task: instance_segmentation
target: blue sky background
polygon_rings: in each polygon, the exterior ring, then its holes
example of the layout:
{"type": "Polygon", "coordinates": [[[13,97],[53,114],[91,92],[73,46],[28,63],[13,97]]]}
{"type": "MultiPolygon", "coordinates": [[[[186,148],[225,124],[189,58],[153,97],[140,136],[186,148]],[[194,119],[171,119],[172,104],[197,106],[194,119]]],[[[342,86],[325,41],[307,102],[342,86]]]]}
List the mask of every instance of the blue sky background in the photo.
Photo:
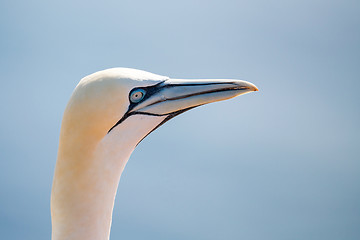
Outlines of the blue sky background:
{"type": "Polygon", "coordinates": [[[259,240],[312,239],[360,239],[360,109],[359,105],[360,73],[360,2],[355,0],[333,1],[313,0],[283,1],[235,1],[231,0],[213,1],[68,1],[10,1],[0,0],[0,113],[0,239],[26,240],[50,240],[51,231],[49,202],[53,170],[55,165],[62,113],[74,87],[82,77],[96,71],[112,67],[132,67],[176,78],[235,78],[251,81],[259,87],[260,92],[195,109],[176,118],[150,135],[134,152],[122,176],[116,201],[111,239],[193,239],[202,240],[235,239],[259,240]]]}

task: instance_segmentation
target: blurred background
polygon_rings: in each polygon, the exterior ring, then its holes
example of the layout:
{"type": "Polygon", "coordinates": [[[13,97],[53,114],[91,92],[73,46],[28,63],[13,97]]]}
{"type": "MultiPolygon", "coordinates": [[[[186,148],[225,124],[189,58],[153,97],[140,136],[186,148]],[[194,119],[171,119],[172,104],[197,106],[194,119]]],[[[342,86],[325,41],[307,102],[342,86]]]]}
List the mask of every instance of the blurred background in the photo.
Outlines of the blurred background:
{"type": "Polygon", "coordinates": [[[224,0],[220,1],[167,1],[163,0],[145,1],[72,1],[0,0],[0,113],[0,239],[29,240],[45,240],[51,237],[50,194],[62,115],[73,89],[81,78],[96,71],[114,67],[132,67],[175,78],[231,78],[248,80],[257,85],[261,91],[226,101],[205,106],[188,112],[167,123],[144,140],[131,156],[120,183],[114,211],[111,239],[184,239],[211,240],[224,239],[273,240],[292,239],[360,239],[360,110],[359,106],[360,70],[360,2],[355,0],[333,1],[318,0],[274,1],[259,0],[251,1],[224,0]]]}

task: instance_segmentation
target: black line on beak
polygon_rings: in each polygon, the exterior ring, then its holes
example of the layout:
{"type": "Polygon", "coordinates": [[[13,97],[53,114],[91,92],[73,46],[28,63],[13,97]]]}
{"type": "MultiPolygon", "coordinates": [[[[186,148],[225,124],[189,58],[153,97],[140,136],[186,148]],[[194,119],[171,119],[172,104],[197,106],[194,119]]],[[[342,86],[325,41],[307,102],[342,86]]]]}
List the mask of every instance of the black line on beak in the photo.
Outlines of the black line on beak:
{"type": "MultiPolygon", "coordinates": [[[[131,90],[129,94],[138,89],[142,89],[146,91],[146,95],[140,102],[136,103],[131,102],[129,97],[130,104],[128,109],[124,116],[109,129],[108,133],[110,133],[113,129],[124,121],[129,117],[133,115],[140,114],[154,116],[167,116],[161,123],[144,137],[144,138],[153,131],[160,126],[172,118],[176,116],[197,106],[191,107],[171,113],[165,114],[156,114],[138,111],[132,112],[130,111],[133,109],[139,104],[148,99],[155,94],[161,91],[162,89],[167,88],[185,86],[195,86],[216,85],[229,84],[229,82],[205,83],[181,84],[183,83],[175,84],[177,83],[171,84],[165,84],[166,80],[156,84],[152,86],[144,87],[138,87],[131,90]]],[[[245,87],[241,88],[237,87],[230,88],[226,88],[217,90],[212,90],[191,94],[181,96],[172,98],[170,98],[155,102],[149,105],[149,106],[165,101],[177,100],[193,96],[207,94],[224,91],[230,91],[248,89],[245,87]]]]}

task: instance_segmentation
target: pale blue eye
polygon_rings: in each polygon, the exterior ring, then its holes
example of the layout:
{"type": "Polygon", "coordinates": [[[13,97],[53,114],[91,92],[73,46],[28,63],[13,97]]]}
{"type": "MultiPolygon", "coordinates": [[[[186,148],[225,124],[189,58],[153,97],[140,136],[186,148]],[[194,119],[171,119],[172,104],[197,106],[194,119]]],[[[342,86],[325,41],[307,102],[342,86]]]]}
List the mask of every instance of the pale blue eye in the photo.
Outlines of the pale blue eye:
{"type": "Polygon", "coordinates": [[[138,103],[139,102],[143,99],[145,95],[145,91],[142,89],[138,89],[134,91],[130,94],[130,101],[134,103],[138,103]]]}

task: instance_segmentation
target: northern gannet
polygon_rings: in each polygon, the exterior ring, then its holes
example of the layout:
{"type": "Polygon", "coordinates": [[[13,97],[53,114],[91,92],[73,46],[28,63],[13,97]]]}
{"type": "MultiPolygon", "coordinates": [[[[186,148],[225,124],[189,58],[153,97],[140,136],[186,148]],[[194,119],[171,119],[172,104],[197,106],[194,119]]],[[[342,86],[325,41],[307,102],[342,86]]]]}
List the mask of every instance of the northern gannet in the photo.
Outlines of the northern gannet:
{"type": "Polygon", "coordinates": [[[76,87],[68,103],[63,116],[59,142],[59,147],[53,182],[51,197],[52,240],[105,240],[109,239],[114,201],[121,174],[131,154],[137,145],[150,133],[170,119],[192,108],[206,104],[231,98],[243,94],[258,90],[255,85],[242,80],[210,79],[191,80],[173,79],[139,70],[127,68],[115,68],[97,72],[82,79],[76,87]]]}

